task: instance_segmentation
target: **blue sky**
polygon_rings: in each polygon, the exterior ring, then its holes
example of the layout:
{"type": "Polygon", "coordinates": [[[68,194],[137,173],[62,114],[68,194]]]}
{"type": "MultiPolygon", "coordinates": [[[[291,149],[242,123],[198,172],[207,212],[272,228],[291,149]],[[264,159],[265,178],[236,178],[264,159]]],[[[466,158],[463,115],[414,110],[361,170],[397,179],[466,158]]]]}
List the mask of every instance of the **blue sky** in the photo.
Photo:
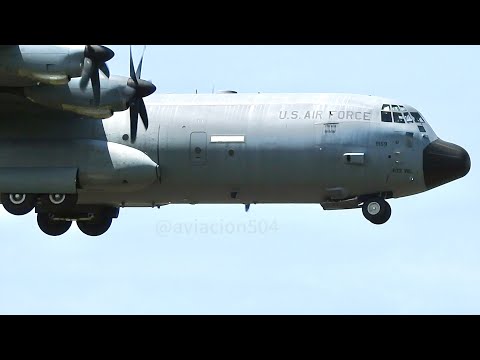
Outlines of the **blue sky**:
{"type": "MultiPolygon", "coordinates": [[[[384,226],[374,226],[364,219],[360,210],[326,212],[318,205],[255,205],[247,214],[241,206],[206,205],[186,206],[173,205],[159,209],[124,209],[107,234],[99,238],[85,237],[75,226],[61,238],[49,238],[37,228],[35,213],[17,219],[0,210],[0,313],[7,314],[480,314],[480,241],[477,235],[479,194],[476,161],[479,151],[479,115],[475,110],[479,97],[480,71],[480,46],[148,46],[144,63],[143,78],[154,81],[158,93],[210,93],[212,89],[244,92],[344,92],[377,95],[397,99],[418,108],[441,138],[462,145],[472,157],[472,170],[465,178],[419,195],[390,201],[393,217],[384,226]]],[[[112,74],[128,75],[128,46],[110,46],[117,54],[109,63],[112,74]]],[[[143,46],[134,46],[134,55],[138,61],[143,46]]]]}

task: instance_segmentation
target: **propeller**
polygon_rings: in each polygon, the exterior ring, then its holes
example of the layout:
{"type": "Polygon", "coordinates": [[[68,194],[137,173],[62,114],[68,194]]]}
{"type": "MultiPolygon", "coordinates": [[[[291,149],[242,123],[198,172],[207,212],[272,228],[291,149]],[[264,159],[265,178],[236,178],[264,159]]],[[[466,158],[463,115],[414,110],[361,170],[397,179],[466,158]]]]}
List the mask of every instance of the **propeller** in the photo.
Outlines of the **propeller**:
{"type": "Polygon", "coordinates": [[[143,58],[146,46],[144,47],[141,59],[136,71],[134,68],[131,45],[130,47],[130,78],[127,82],[127,86],[134,90],[134,94],[127,103],[130,109],[130,119],[131,141],[135,142],[137,136],[138,120],[139,115],[146,129],[148,129],[149,122],[145,104],[143,98],[152,94],[156,91],[156,87],[151,82],[140,79],[141,78],[141,74],[143,62],[143,58]]]}
{"type": "Polygon", "coordinates": [[[84,53],[85,58],[80,81],[80,87],[83,91],[87,86],[89,81],[91,81],[94,97],[95,106],[100,105],[100,88],[99,71],[103,72],[105,76],[110,77],[110,72],[106,63],[108,61],[114,57],[114,52],[105,46],[95,45],[86,45],[84,53]]]}

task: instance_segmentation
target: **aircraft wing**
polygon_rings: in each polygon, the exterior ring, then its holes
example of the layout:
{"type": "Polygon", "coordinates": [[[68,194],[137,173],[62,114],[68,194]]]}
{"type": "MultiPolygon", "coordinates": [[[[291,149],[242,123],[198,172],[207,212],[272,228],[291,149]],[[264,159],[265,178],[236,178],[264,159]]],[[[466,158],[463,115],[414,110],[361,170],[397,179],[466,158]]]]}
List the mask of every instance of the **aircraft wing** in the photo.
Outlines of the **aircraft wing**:
{"type": "Polygon", "coordinates": [[[86,117],[72,112],[48,108],[46,107],[32,102],[26,98],[6,93],[0,93],[0,122],[9,122],[13,125],[20,120],[25,119],[33,119],[38,120],[38,123],[49,121],[61,120],[63,121],[84,118],[86,117]]]}

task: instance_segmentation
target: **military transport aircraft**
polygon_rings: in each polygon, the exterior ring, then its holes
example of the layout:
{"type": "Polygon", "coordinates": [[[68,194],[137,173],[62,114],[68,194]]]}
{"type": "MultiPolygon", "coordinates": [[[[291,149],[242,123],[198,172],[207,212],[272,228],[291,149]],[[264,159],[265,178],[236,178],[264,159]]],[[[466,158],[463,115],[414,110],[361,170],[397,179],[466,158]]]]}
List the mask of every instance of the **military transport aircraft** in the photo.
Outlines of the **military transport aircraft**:
{"type": "Polygon", "coordinates": [[[231,91],[216,94],[156,95],[146,106],[143,99],[157,91],[152,83],[141,79],[143,56],[135,70],[130,48],[130,77],[111,76],[106,63],[115,55],[109,48],[97,45],[75,46],[41,46],[1,45],[0,50],[0,191],[2,205],[11,214],[24,215],[35,209],[40,230],[51,236],[65,234],[74,220],[82,232],[93,237],[106,233],[122,207],[159,207],[170,204],[242,204],[248,209],[251,203],[319,203],[325,210],[362,208],[364,217],[374,224],[383,224],[391,217],[391,208],[386,200],[417,194],[465,176],[470,171],[470,156],[462,147],[440,140],[420,112],[407,104],[382,97],[347,94],[241,94],[231,91]],[[139,117],[144,126],[138,128],[139,117]]]}

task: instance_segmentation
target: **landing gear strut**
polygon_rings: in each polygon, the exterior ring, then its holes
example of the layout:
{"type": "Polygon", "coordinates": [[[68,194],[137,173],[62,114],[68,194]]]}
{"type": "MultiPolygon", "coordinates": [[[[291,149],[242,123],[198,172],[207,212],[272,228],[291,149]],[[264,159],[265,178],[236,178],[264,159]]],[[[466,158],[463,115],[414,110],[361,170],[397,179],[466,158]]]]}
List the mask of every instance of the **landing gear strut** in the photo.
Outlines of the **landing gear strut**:
{"type": "Polygon", "coordinates": [[[389,204],[384,199],[379,197],[374,197],[376,198],[371,198],[365,201],[362,207],[363,214],[365,218],[374,224],[379,225],[386,223],[389,219],[391,215],[391,208],[389,204]]]}

